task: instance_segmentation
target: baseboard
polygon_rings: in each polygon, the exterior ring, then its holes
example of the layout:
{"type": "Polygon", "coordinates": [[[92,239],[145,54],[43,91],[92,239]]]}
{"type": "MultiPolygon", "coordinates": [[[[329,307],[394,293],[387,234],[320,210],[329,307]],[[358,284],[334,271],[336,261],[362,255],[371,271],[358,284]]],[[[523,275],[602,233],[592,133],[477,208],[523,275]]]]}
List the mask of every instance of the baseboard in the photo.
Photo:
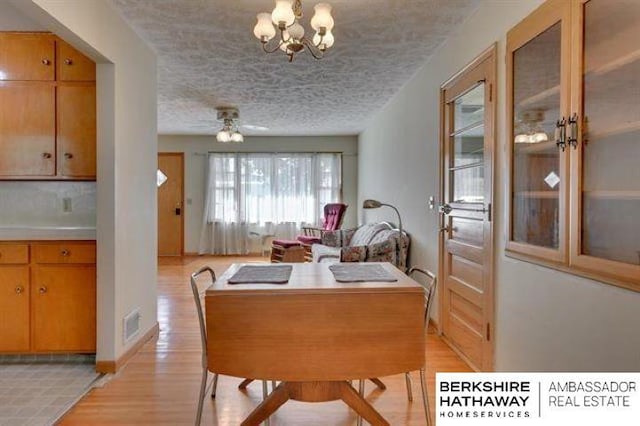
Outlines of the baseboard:
{"type": "Polygon", "coordinates": [[[120,370],[142,347],[146,343],[153,338],[157,337],[159,333],[159,325],[157,322],[150,329],[116,360],[102,360],[96,362],[96,370],[98,373],[109,374],[113,374],[120,370]]]}

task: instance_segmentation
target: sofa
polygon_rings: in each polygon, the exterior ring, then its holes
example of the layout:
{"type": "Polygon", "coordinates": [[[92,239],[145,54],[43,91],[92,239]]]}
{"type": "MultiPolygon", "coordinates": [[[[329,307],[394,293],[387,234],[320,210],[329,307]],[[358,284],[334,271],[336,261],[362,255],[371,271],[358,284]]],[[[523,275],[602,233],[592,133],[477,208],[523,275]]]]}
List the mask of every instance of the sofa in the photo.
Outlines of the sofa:
{"type": "Polygon", "coordinates": [[[406,269],[407,255],[410,243],[410,237],[403,231],[404,256],[400,256],[399,230],[392,227],[389,223],[381,222],[364,225],[353,229],[323,232],[321,243],[312,245],[312,257],[314,262],[332,263],[337,262],[390,262],[400,269],[406,269]]]}

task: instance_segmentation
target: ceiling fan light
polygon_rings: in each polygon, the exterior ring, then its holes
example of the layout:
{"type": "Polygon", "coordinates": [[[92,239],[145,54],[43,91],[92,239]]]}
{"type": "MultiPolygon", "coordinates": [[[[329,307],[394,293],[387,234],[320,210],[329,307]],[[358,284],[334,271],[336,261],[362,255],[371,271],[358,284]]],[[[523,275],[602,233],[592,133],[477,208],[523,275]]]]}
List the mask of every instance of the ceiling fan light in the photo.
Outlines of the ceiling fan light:
{"type": "Polygon", "coordinates": [[[282,21],[286,27],[290,26],[294,23],[295,19],[295,15],[293,11],[292,4],[292,0],[277,0],[276,5],[271,15],[272,22],[278,27],[282,21]]]}
{"type": "Polygon", "coordinates": [[[244,138],[242,134],[236,131],[237,132],[232,133],[230,138],[232,143],[233,142],[236,143],[240,143],[244,142],[244,138]]]}
{"type": "Polygon", "coordinates": [[[333,29],[334,25],[334,20],[331,13],[332,6],[326,3],[319,3],[314,7],[315,13],[310,22],[313,29],[320,32],[321,28],[325,28],[329,32],[333,29]]]}
{"type": "Polygon", "coordinates": [[[531,134],[531,138],[533,142],[534,143],[538,143],[547,142],[548,140],[548,135],[544,132],[538,132],[532,135],[531,134]]]}
{"type": "Polygon", "coordinates": [[[257,22],[254,28],[254,34],[258,39],[262,41],[264,40],[268,41],[272,39],[276,35],[276,31],[272,24],[271,19],[271,15],[268,13],[259,13],[257,16],[257,22]]]}
{"type": "Polygon", "coordinates": [[[231,135],[229,131],[223,130],[219,132],[218,132],[216,136],[217,141],[221,143],[227,143],[231,141],[231,135]]]}

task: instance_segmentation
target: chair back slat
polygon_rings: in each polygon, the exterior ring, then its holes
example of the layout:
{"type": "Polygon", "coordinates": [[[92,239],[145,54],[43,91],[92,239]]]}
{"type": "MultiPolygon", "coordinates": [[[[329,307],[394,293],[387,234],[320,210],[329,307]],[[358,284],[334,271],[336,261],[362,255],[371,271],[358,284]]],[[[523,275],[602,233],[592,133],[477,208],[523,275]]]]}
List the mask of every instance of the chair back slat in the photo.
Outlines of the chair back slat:
{"type": "Polygon", "coordinates": [[[197,279],[200,275],[206,272],[209,272],[211,279],[211,284],[215,283],[216,279],[215,273],[212,268],[205,266],[191,274],[190,282],[198,317],[200,331],[202,348],[202,362],[203,368],[207,368],[207,335],[205,319],[201,299],[201,293],[198,288],[197,279]]]}

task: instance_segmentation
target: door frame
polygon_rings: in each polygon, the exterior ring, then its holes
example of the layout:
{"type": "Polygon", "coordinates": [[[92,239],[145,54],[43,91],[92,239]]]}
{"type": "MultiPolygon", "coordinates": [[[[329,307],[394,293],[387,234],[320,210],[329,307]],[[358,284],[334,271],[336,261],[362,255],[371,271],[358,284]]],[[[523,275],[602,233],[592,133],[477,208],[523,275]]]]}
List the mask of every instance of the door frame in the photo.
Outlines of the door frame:
{"type": "MultiPolygon", "coordinates": [[[[184,248],[185,234],[184,232],[185,228],[184,224],[185,220],[185,187],[185,169],[184,152],[158,152],[158,158],[162,156],[168,157],[172,156],[179,157],[182,165],[181,170],[181,183],[182,181],[181,190],[181,216],[180,221],[181,231],[180,252],[180,256],[184,256],[185,254],[184,248]]],[[[158,222],[156,227],[159,233],[158,222]]],[[[157,164],[157,169],[159,169],[159,164],[157,164]]],[[[161,256],[159,252],[157,256],[161,256]]]]}
{"type": "MultiPolygon", "coordinates": [[[[483,358],[489,360],[483,371],[493,371],[494,366],[495,334],[495,287],[494,274],[495,264],[494,223],[496,214],[495,203],[495,180],[497,128],[497,43],[494,43],[473,60],[441,85],[440,92],[439,187],[439,200],[442,204],[445,199],[445,182],[449,157],[447,147],[449,135],[447,130],[446,107],[446,91],[456,85],[465,83],[469,85],[476,82],[471,79],[471,72],[487,62],[485,77],[485,84],[489,86],[491,109],[484,114],[491,114],[485,121],[485,164],[489,164],[491,173],[487,174],[486,167],[484,179],[490,182],[489,186],[485,185],[485,204],[489,203],[489,220],[485,221],[484,238],[489,240],[485,244],[490,248],[485,254],[484,264],[490,266],[483,268],[483,281],[490,284],[484,287],[486,293],[483,310],[486,321],[485,327],[485,340],[491,343],[483,346],[483,358]],[[490,139],[487,144],[486,138],[490,139]]],[[[464,354],[460,353],[443,334],[444,294],[445,289],[444,270],[446,254],[444,232],[438,232],[438,286],[439,304],[438,333],[449,346],[471,366],[473,366],[464,354]]],[[[438,223],[439,229],[443,229],[445,225],[445,216],[439,213],[438,223]]]]}

